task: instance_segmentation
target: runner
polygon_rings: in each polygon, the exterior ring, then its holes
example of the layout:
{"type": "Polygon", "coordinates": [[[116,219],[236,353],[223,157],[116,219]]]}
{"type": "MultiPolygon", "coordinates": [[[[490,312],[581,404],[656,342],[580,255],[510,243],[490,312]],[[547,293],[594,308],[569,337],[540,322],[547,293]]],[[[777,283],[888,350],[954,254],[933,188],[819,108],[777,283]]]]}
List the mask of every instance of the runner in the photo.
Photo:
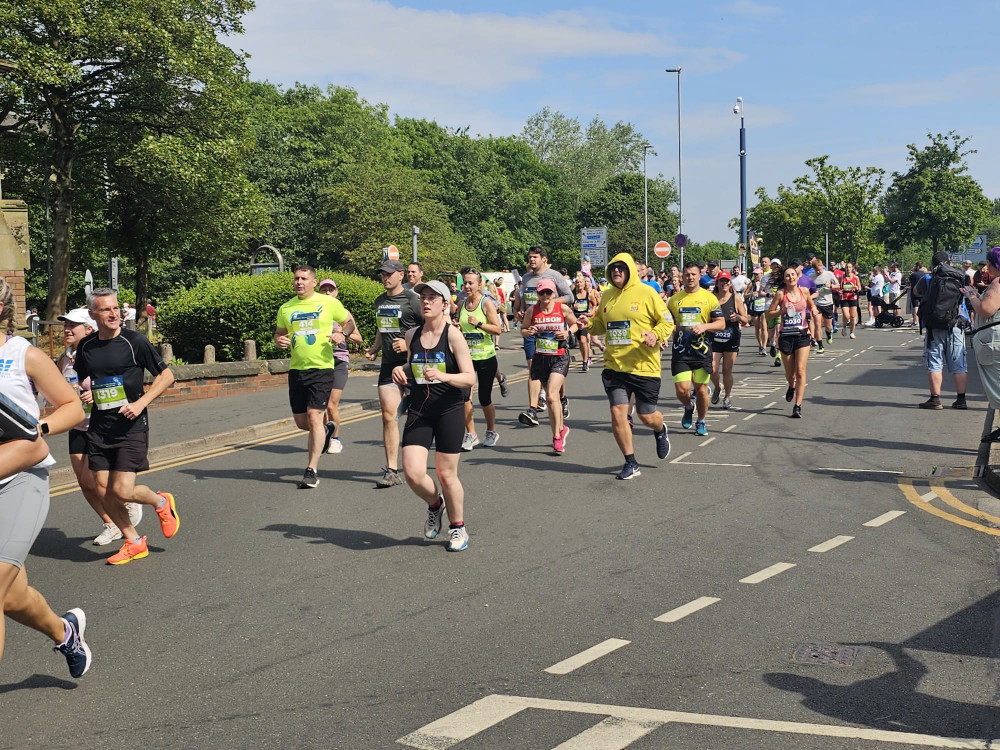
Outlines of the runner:
{"type": "Polygon", "coordinates": [[[859,322],[859,295],[862,285],[860,280],[856,273],[853,263],[847,262],[841,288],[841,305],[844,317],[842,331],[842,335],[847,335],[852,339],[856,339],[855,329],[859,322]]]}
{"type": "Polygon", "coordinates": [[[746,290],[745,305],[752,320],[758,347],[758,354],[765,357],[768,337],[767,321],[764,316],[769,303],[767,295],[763,287],[763,268],[754,266],[752,279],[746,290]]]}
{"type": "Polygon", "coordinates": [[[411,290],[417,285],[423,282],[423,276],[424,270],[421,263],[413,261],[406,268],[406,277],[407,281],[403,284],[403,288],[407,290],[411,290]]]}
{"type": "Polygon", "coordinates": [[[885,283],[885,279],[879,266],[875,265],[872,270],[869,281],[869,320],[866,326],[874,328],[876,319],[880,313],[883,301],[882,296],[885,283]]]}
{"type": "Polygon", "coordinates": [[[739,351],[741,335],[741,326],[747,324],[748,318],[742,297],[734,292],[729,272],[722,271],[717,277],[715,293],[722,311],[727,326],[714,334],[712,345],[713,357],[713,366],[711,376],[713,387],[711,403],[718,404],[720,400],[720,369],[725,393],[722,403],[722,409],[730,409],[732,405],[731,396],[733,385],[733,367],[739,351]]]}
{"type": "MultiPolygon", "coordinates": [[[[770,274],[764,278],[764,287],[769,308],[776,293],[784,285],[782,263],[780,259],[770,259],[770,274]]],[[[767,322],[769,346],[769,355],[774,358],[773,363],[774,368],[782,366],[781,356],[777,349],[778,337],[778,320],[765,315],[767,322]]]]}
{"type": "MultiPolygon", "coordinates": [[[[491,299],[482,293],[482,275],[475,269],[469,269],[463,276],[463,287],[465,298],[459,312],[459,325],[468,347],[478,384],[477,391],[479,402],[484,414],[487,429],[483,445],[487,447],[495,446],[499,438],[496,428],[496,408],[492,400],[493,381],[498,372],[498,363],[493,335],[499,334],[501,327],[496,307],[491,299]]],[[[471,400],[465,402],[466,429],[461,448],[469,452],[479,443],[474,424],[474,412],[471,400]]]]}
{"type": "Polygon", "coordinates": [[[409,352],[407,362],[394,368],[391,376],[399,389],[409,384],[410,394],[402,442],[403,469],[407,484],[429,507],[424,529],[424,538],[435,539],[441,531],[443,510],[447,510],[449,521],[448,551],[461,551],[468,547],[469,537],[464,524],[464,490],[457,472],[461,447],[467,394],[477,378],[465,339],[458,329],[450,324],[450,290],[442,281],[419,283],[414,290],[419,296],[423,322],[405,333],[405,351],[409,352]],[[435,470],[440,489],[426,471],[432,441],[435,446],[435,470]]]}
{"type": "Polygon", "coordinates": [[[39,420],[40,410],[35,395],[36,389],[55,409],[49,416],[38,422],[38,437],[34,440],[7,440],[0,448],[0,597],[4,617],[0,617],[0,660],[4,652],[6,617],[50,637],[55,645],[53,650],[64,655],[72,677],[81,678],[91,666],[92,654],[84,638],[87,621],[83,609],[73,608],[60,617],[50,607],[41,593],[29,585],[25,568],[26,556],[44,524],[49,506],[49,467],[54,464],[43,437],[69,431],[85,417],[80,399],[50,359],[40,350],[31,346],[26,339],[15,335],[15,309],[12,288],[0,279],[0,322],[6,333],[0,348],[0,394],[35,420],[39,420]]]}
{"type": "MultiPolygon", "coordinates": [[[[587,288],[587,277],[580,275],[575,280],[573,291],[573,297],[572,310],[577,317],[591,315],[596,304],[595,296],[587,288]]],[[[582,372],[588,372],[592,359],[591,355],[590,338],[586,330],[582,328],[577,336],[582,359],[582,372]]]]}
{"type": "MultiPolygon", "coordinates": [[[[402,282],[404,268],[399,261],[386,260],[379,268],[385,292],[376,299],[374,305],[378,329],[373,346],[366,351],[367,358],[372,361],[381,353],[382,359],[377,385],[381,410],[386,465],[381,476],[376,481],[376,488],[386,488],[402,484],[403,480],[398,475],[399,428],[397,421],[405,386],[394,381],[393,370],[406,363],[408,355],[405,333],[422,323],[420,297],[412,290],[403,290],[402,282]]],[[[450,302],[451,294],[450,290],[447,298],[450,302]]]]}
{"type": "Polygon", "coordinates": [[[538,300],[527,313],[525,320],[529,326],[522,325],[522,336],[535,338],[535,355],[532,361],[530,376],[538,381],[548,393],[548,412],[553,435],[553,452],[557,455],[563,455],[569,428],[563,422],[567,408],[556,405],[559,394],[564,385],[568,371],[570,358],[565,343],[570,333],[577,330],[576,319],[570,306],[556,298],[556,284],[551,278],[543,278],[537,282],[536,289],[538,300]]]}
{"type": "Polygon", "coordinates": [[[700,288],[701,277],[697,263],[692,261],[685,264],[682,275],[682,290],[671,297],[667,307],[676,327],[671,363],[671,369],[677,398],[684,407],[684,413],[681,424],[684,429],[691,428],[694,410],[697,405],[698,417],[696,426],[696,435],[707,435],[705,420],[709,404],[708,384],[713,367],[713,357],[710,339],[715,332],[723,330],[726,326],[722,310],[715,295],[708,290],[700,288]],[[695,404],[691,397],[692,381],[695,394],[695,404]]]}
{"type": "Polygon", "coordinates": [[[786,401],[795,400],[791,417],[801,418],[801,406],[806,385],[806,370],[810,347],[810,337],[807,320],[807,313],[819,314],[814,301],[807,290],[798,285],[799,277],[798,270],[794,267],[789,267],[784,273],[784,286],[776,292],[767,314],[770,319],[781,318],[779,333],[779,346],[788,386],[785,397],[786,401]]]}
{"type": "Polygon", "coordinates": [[[819,258],[813,256],[811,262],[814,273],[812,278],[817,290],[815,304],[822,318],[817,318],[817,328],[820,335],[819,344],[817,351],[820,354],[824,353],[823,336],[825,335],[826,344],[832,344],[833,338],[834,294],[840,290],[840,285],[835,274],[825,268],[819,258]]]}
{"type": "MultiPolygon", "coordinates": [[[[339,436],[341,421],[339,411],[339,406],[349,374],[350,361],[347,340],[360,344],[364,344],[362,335],[356,328],[347,335],[341,325],[335,321],[332,327],[332,333],[346,335],[346,340],[336,343],[333,350],[334,366],[333,382],[326,408],[326,428],[322,453],[337,454],[343,452],[343,446],[339,436]]],[[[339,298],[339,289],[334,279],[324,279],[319,285],[319,292],[335,299],[339,298]]]]}
{"type": "Polygon", "coordinates": [[[660,459],[666,458],[670,450],[667,427],[657,406],[661,382],[660,343],[669,340],[674,325],[666,316],[666,306],[658,294],[640,282],[631,254],[621,253],[613,258],[606,271],[613,284],[604,294],[600,306],[593,310],[593,316],[579,320],[580,327],[594,335],[607,334],[607,347],[602,382],[609,400],[613,435],[625,459],[624,466],[615,478],[629,481],[642,474],[634,453],[632,426],[629,420],[630,400],[635,398],[635,409],[643,423],[653,429],[657,454],[660,459]]]}

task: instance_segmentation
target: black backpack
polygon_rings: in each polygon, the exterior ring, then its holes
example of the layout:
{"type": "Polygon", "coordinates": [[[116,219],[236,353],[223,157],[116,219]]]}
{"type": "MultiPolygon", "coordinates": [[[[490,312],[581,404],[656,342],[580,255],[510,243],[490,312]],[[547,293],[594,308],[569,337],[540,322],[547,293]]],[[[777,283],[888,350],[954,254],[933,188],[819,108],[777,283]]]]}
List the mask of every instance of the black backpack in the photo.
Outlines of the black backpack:
{"type": "Polygon", "coordinates": [[[939,330],[952,330],[959,318],[959,308],[964,298],[961,290],[967,283],[967,278],[963,271],[947,264],[943,263],[933,269],[926,290],[920,301],[919,316],[925,328],[939,330]]]}

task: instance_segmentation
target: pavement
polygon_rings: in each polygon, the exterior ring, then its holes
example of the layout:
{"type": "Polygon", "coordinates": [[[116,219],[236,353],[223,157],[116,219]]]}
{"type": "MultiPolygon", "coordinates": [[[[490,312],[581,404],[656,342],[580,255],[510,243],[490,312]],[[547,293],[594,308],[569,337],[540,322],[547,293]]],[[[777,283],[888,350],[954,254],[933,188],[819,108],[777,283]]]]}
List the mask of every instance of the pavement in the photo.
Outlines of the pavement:
{"type": "MultiPolygon", "coordinates": [[[[916,409],[927,393],[917,334],[905,329],[861,332],[811,356],[803,420],[790,420],[780,371],[748,346],[737,360],[733,410],[710,409],[707,438],[684,430],[667,382],[660,399],[673,438],[670,457],[658,462],[649,429],[634,430],[642,476],[629,483],[612,478],[622,461],[610,435],[599,367],[569,375],[570,415],[566,455],[552,456],[549,426],[518,427],[525,385],[498,401],[500,444],[461,455],[470,548],[454,555],[421,537],[424,508],[405,486],[376,491],[373,481],[383,463],[379,414],[363,410],[343,420],[345,451],[321,460],[319,489],[297,490],[306,438],[292,429],[157,462],[144,481],[175,493],[183,525],[176,538],[164,540],[149,517],[139,527],[150,538],[150,557],[117,568],[103,564],[111,550],[90,545],[98,521],[74,487],[54,485],[51,511],[26,567],[32,581],[55,608],[84,607],[95,666],[75,682],[41,636],[11,622],[0,672],[0,749],[78,743],[109,749],[127,741],[158,748],[375,748],[540,749],[765,748],[779,750],[997,746],[1000,687],[995,629],[1000,614],[996,549],[1000,517],[975,468],[986,404],[973,373],[968,411],[916,409]]],[[[265,405],[250,403],[238,419],[283,418],[284,393],[278,388],[265,405]]],[[[235,425],[209,405],[176,418],[179,438],[196,422],[235,425]]],[[[168,414],[183,405],[153,411],[153,434],[169,441],[168,414]]],[[[372,385],[360,377],[349,382],[346,396],[364,401],[372,385]]],[[[501,355],[515,366],[516,350],[501,355]]]]}

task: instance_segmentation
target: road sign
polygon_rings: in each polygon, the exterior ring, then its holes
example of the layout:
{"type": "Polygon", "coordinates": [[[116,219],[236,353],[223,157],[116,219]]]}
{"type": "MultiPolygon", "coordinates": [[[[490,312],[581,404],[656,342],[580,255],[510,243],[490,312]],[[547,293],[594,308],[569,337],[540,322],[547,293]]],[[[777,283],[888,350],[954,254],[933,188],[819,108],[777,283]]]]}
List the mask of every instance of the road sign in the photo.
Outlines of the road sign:
{"type": "Polygon", "coordinates": [[[675,245],[679,248],[683,248],[686,246],[688,238],[683,234],[679,233],[675,238],[675,245]]]}
{"type": "Polygon", "coordinates": [[[664,259],[670,256],[671,251],[671,247],[669,243],[665,241],[659,241],[654,246],[654,254],[658,257],[664,259]]]}
{"type": "Polygon", "coordinates": [[[399,250],[395,245],[391,245],[383,249],[383,261],[389,260],[394,261],[399,261],[399,250]]]}
{"type": "Polygon", "coordinates": [[[607,227],[602,227],[581,229],[581,262],[588,261],[595,267],[604,267],[607,263],[607,227]]]}

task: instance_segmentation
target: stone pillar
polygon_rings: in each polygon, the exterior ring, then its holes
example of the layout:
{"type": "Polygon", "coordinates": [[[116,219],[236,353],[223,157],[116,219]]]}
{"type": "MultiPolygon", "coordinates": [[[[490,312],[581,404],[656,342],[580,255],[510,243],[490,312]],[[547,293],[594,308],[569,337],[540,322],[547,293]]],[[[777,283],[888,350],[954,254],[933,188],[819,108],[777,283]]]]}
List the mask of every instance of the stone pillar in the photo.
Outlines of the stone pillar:
{"type": "Polygon", "coordinates": [[[160,350],[161,356],[165,364],[170,365],[173,359],[172,345],[166,342],[160,343],[160,350]]]}
{"type": "Polygon", "coordinates": [[[207,365],[208,364],[214,364],[216,361],[216,351],[214,345],[206,345],[204,351],[203,363],[207,365]]]}
{"type": "Polygon", "coordinates": [[[257,357],[256,344],[255,340],[252,339],[244,341],[244,361],[256,361],[257,357]]]}

